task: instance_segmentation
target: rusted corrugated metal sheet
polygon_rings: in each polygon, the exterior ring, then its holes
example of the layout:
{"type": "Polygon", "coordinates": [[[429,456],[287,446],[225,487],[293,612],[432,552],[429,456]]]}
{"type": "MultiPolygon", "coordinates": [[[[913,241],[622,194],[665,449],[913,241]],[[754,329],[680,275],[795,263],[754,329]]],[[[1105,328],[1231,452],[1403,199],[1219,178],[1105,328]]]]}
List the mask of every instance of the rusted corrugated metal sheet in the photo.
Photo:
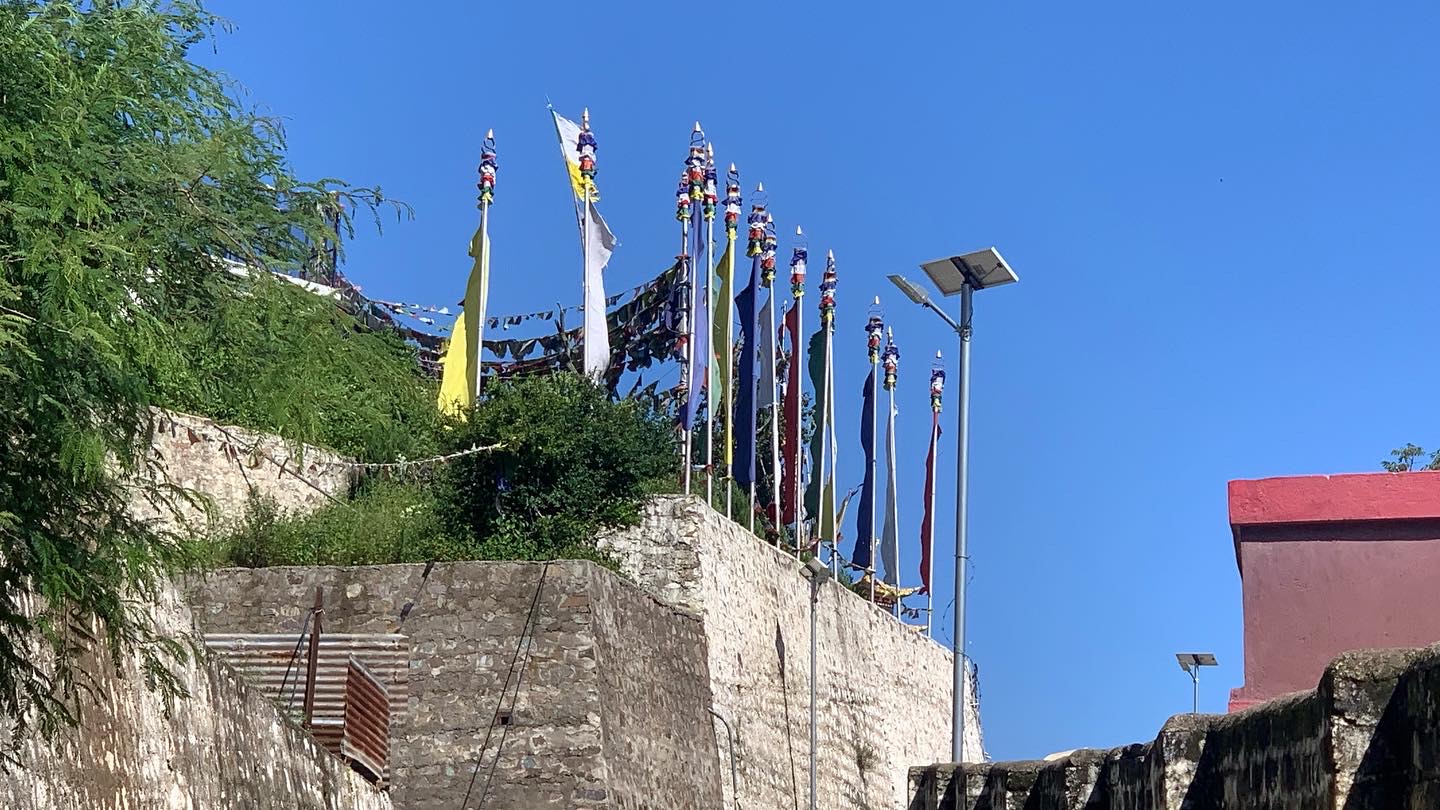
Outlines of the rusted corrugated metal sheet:
{"type": "MultiPolygon", "coordinates": [[[[379,779],[387,779],[388,729],[408,708],[409,637],[398,634],[361,634],[321,633],[319,643],[312,732],[328,749],[362,765],[379,779]],[[348,727],[347,720],[353,718],[358,724],[354,729],[348,727]]],[[[298,721],[301,717],[309,639],[293,634],[206,634],[206,648],[242,672],[298,721]]]]}
{"type": "Polygon", "coordinates": [[[345,693],[344,728],[341,753],[345,757],[368,769],[377,779],[387,777],[389,731],[391,722],[388,696],[385,689],[363,663],[352,657],[349,661],[345,693]]]}

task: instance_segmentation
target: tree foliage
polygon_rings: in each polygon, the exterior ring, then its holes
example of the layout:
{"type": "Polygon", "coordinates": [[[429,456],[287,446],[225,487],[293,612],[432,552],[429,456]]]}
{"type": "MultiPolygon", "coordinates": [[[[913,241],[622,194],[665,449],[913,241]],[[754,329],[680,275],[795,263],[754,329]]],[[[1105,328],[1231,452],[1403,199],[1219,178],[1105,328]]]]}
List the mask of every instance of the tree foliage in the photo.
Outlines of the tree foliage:
{"type": "Polygon", "coordinates": [[[194,351],[180,351],[193,318],[225,312],[234,291],[217,257],[230,256],[258,269],[298,267],[319,243],[336,236],[322,209],[374,210],[380,193],[331,181],[301,182],[286,163],[282,129],[235,101],[222,77],[188,60],[187,51],[207,37],[215,19],[193,2],[50,2],[11,0],[0,5],[0,339],[0,711],[21,735],[33,724],[48,732],[71,718],[77,686],[76,655],[97,643],[114,655],[137,651],[156,682],[165,683],[167,655],[177,652],[158,639],[143,607],[168,569],[186,562],[188,544],[130,516],[131,499],[166,497],[135,470],[146,463],[148,409],[171,394],[224,402],[193,379],[194,351]]]}
{"type": "Polygon", "coordinates": [[[642,501],[674,474],[674,440],[668,422],[635,400],[611,401],[603,388],[572,372],[496,384],[448,439],[453,450],[500,444],[500,449],[463,457],[447,465],[437,485],[443,518],[455,536],[473,538],[480,559],[550,559],[594,556],[594,539],[601,529],[638,523],[642,501]]]}
{"type": "Polygon", "coordinates": [[[1428,452],[1423,448],[1408,442],[1405,446],[1391,451],[1392,460],[1386,460],[1381,462],[1382,467],[1389,472],[1408,472],[1416,469],[1416,463],[1420,464],[1419,469],[1433,471],[1440,470],[1440,450],[1433,452],[1428,452]]]}
{"type": "Polygon", "coordinates": [[[436,385],[421,375],[415,351],[394,334],[367,329],[328,300],[267,273],[256,273],[247,278],[229,280],[234,291],[176,316],[174,353],[181,361],[161,377],[158,394],[165,406],[303,442],[324,446],[365,461],[389,461],[400,457],[419,458],[435,453],[443,423],[436,405],[436,385]]]}

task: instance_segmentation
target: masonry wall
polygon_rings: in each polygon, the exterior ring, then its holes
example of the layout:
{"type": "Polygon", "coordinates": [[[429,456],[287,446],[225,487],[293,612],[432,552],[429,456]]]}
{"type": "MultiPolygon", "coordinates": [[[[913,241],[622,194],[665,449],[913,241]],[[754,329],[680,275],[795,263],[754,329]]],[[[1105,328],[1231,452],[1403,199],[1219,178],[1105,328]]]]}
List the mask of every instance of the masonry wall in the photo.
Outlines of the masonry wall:
{"type": "MultiPolygon", "coordinates": [[[[605,538],[604,544],[622,559],[622,569],[653,595],[703,616],[715,710],[735,727],[739,801],[733,804],[728,776],[724,782],[726,807],[791,808],[808,803],[810,588],[795,559],[766,544],[693,498],[660,498],[650,503],[641,526],[605,538]]],[[[950,752],[952,661],[949,651],[833,582],[820,588],[817,620],[818,808],[896,808],[907,801],[907,770],[913,763],[947,758],[950,752]]],[[[977,708],[971,699],[967,723],[967,751],[983,757],[977,708]]],[[[717,721],[715,731],[723,760],[726,754],[724,730],[717,721]]]]}
{"type": "Polygon", "coordinates": [[[698,620],[661,603],[589,562],[550,563],[437,563],[427,576],[423,565],[223,570],[192,586],[192,598],[209,632],[297,632],[316,585],[326,587],[325,627],[336,632],[403,632],[411,639],[410,710],[392,726],[392,797],[401,810],[454,810],[469,791],[473,807],[485,792],[487,810],[534,808],[717,808],[720,803],[720,760],[711,731],[705,639],[698,620]],[[490,729],[498,706],[510,712],[510,724],[490,729]],[[518,662],[507,692],[512,659],[518,662]],[[402,623],[403,606],[414,602],[402,623]]]}
{"type": "Polygon", "coordinates": [[[1182,715],[1170,719],[1153,742],[1107,750],[1081,750],[1052,762],[1029,761],[963,765],[943,764],[912,768],[910,810],[1343,810],[1419,810],[1440,807],[1440,644],[1423,649],[1351,651],[1332,661],[1317,687],[1227,715],[1182,715]]]}
{"type": "MultiPolygon", "coordinates": [[[[0,807],[10,810],[206,808],[216,810],[389,810],[390,800],[320,746],[306,732],[283,717],[269,701],[248,686],[237,672],[218,662],[192,661],[176,671],[189,697],[168,704],[146,688],[136,660],[123,660],[117,670],[106,656],[85,658],[84,668],[94,677],[95,699],[82,704],[79,728],[62,732],[52,744],[34,737],[21,744],[19,768],[0,772],[0,807]]],[[[191,633],[191,614],[174,589],[166,588],[155,611],[160,628],[177,637],[191,633]]]]}
{"type": "Polygon", "coordinates": [[[283,513],[310,513],[337,498],[344,499],[353,484],[354,469],[343,456],[322,448],[289,444],[276,436],[220,424],[206,418],[174,412],[155,411],[151,438],[152,458],[158,465],[158,474],[167,484],[192,492],[197,498],[171,497],[169,505],[135,502],[132,507],[139,516],[157,519],[180,531],[201,532],[213,521],[227,524],[243,517],[251,494],[273,501],[283,513]]]}

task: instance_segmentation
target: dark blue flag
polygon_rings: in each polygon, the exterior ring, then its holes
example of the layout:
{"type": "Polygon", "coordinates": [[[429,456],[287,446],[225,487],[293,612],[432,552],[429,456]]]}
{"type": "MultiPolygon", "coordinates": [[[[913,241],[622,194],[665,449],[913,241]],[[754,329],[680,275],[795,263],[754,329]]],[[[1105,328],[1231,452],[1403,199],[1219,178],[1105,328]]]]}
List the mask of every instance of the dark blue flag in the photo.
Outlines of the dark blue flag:
{"type": "Polygon", "coordinates": [[[875,373],[873,367],[864,384],[861,430],[860,434],[865,466],[864,478],[857,515],[856,545],[851,562],[858,568],[869,569],[873,561],[873,530],[875,502],[875,420],[876,416],[875,373]]]}
{"type": "Polygon", "coordinates": [[[736,296],[735,302],[740,314],[742,348],[736,376],[736,394],[734,418],[736,443],[731,474],[740,486],[748,488],[755,480],[756,430],[756,366],[758,358],[758,330],[757,291],[761,258],[758,254],[752,261],[752,268],[747,286],[736,296]]]}

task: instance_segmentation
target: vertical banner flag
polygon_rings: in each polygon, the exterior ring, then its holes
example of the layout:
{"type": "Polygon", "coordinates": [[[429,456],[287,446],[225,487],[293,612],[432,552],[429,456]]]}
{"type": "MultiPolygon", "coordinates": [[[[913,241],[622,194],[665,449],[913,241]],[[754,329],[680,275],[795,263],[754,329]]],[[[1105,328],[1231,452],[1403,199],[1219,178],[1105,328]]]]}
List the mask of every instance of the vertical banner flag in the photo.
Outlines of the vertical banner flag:
{"type": "Polygon", "coordinates": [[[835,435],[832,338],[837,278],[832,252],[827,254],[827,263],[819,289],[820,328],[811,338],[810,374],[816,390],[816,431],[811,443],[812,461],[820,471],[820,475],[813,476],[806,494],[806,504],[816,519],[816,539],[832,541],[836,539],[835,463],[837,454],[837,440],[835,435]]]}
{"type": "Polygon", "coordinates": [[[752,259],[751,271],[746,286],[735,299],[741,320],[741,333],[742,347],[737,375],[738,391],[734,416],[738,440],[738,447],[732,474],[737,482],[748,489],[754,482],[756,440],[755,370],[758,357],[757,301],[764,241],[764,206],[758,200],[752,204],[749,220],[747,255],[752,259]]]}
{"type": "Polygon", "coordinates": [[[899,563],[898,496],[896,458],[896,413],[894,399],[900,354],[890,331],[887,335],[887,343],[882,359],[884,374],[884,388],[888,393],[886,437],[886,509],[881,536],[881,557],[884,568],[884,582],[896,588],[900,587],[899,563]]]}
{"type": "Polygon", "coordinates": [[[488,212],[493,199],[497,165],[493,129],[486,134],[482,149],[478,202],[480,224],[471,241],[469,253],[473,261],[465,292],[462,312],[458,316],[443,357],[441,386],[439,392],[439,406],[442,411],[459,414],[468,411],[478,396],[482,364],[483,329],[487,310],[490,263],[490,248],[488,236],[488,212]]]}
{"type": "MultiPolygon", "coordinates": [[[[740,205],[738,171],[732,162],[727,173],[727,194],[724,201],[726,212],[724,221],[727,248],[713,269],[718,285],[712,328],[713,364],[716,389],[713,400],[718,408],[716,412],[725,414],[723,445],[720,462],[733,478],[738,479],[734,454],[736,435],[735,417],[730,406],[733,400],[734,332],[733,308],[735,255],[738,226],[730,217],[731,206],[738,209],[740,205]]],[[[740,441],[745,440],[740,433],[740,441]]]]}
{"type": "Polygon", "coordinates": [[[860,496],[859,509],[857,514],[856,541],[851,561],[855,567],[865,570],[870,569],[873,563],[873,539],[875,484],[874,466],[871,462],[875,455],[876,387],[875,370],[871,369],[864,383],[860,438],[865,464],[865,471],[860,496]]]}
{"type": "MultiPolygon", "coordinates": [[[[801,301],[796,300],[787,311],[784,318],[785,329],[791,349],[786,368],[786,383],[783,395],[783,410],[786,429],[783,434],[781,453],[783,460],[785,486],[782,492],[782,514],[796,518],[802,486],[802,452],[799,428],[802,408],[802,379],[799,349],[801,345],[799,318],[801,301]]],[[[793,538],[797,548],[801,546],[801,537],[793,538]]]]}
{"type": "Polygon", "coordinates": [[[595,379],[602,378],[610,366],[610,352],[603,279],[603,272],[615,247],[615,238],[596,208],[599,195],[595,183],[595,155],[597,144],[589,128],[588,109],[583,112],[580,126],[551,109],[572,186],[581,233],[584,265],[584,313],[582,338],[585,373],[595,379]]]}
{"type": "Polygon", "coordinates": [[[944,369],[936,367],[931,373],[930,390],[932,413],[932,425],[929,450],[927,454],[923,514],[921,528],[921,547],[920,574],[924,592],[931,593],[931,577],[934,509],[935,505],[935,478],[938,444],[940,433],[939,417],[945,379],[944,369]]]}

